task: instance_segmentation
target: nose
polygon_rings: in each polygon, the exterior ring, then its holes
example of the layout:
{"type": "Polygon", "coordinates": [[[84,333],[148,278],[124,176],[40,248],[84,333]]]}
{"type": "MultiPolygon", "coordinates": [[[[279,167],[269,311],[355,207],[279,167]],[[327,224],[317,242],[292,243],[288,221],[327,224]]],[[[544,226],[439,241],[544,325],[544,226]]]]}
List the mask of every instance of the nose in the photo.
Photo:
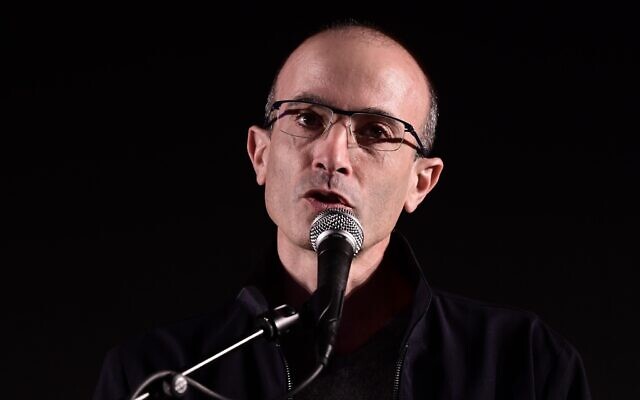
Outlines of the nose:
{"type": "Polygon", "coordinates": [[[315,141],[313,152],[313,167],[329,173],[338,173],[348,175],[352,173],[352,168],[349,151],[351,135],[349,125],[349,118],[339,118],[330,124],[322,136],[315,141]]]}

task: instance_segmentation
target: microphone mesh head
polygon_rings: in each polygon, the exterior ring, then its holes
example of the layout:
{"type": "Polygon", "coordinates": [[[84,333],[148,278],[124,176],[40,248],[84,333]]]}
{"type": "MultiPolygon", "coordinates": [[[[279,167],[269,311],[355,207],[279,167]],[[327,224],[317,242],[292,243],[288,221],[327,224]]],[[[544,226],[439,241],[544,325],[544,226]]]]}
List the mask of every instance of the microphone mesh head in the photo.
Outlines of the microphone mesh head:
{"type": "Polygon", "coordinates": [[[310,232],[310,240],[314,251],[317,251],[319,244],[327,237],[331,234],[339,234],[344,236],[351,244],[354,251],[354,256],[358,253],[362,246],[364,237],[362,226],[351,210],[343,208],[328,208],[317,215],[311,225],[310,232]]]}

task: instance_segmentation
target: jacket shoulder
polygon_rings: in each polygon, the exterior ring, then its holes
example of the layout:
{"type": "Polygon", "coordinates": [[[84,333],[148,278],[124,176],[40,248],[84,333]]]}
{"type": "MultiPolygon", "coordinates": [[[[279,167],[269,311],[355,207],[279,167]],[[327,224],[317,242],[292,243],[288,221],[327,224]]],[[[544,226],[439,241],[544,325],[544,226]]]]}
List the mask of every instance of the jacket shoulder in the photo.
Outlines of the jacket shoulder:
{"type": "Polygon", "coordinates": [[[553,351],[560,353],[576,353],[575,348],[565,337],[553,328],[535,312],[512,306],[478,300],[436,289],[434,292],[430,311],[442,324],[463,336],[491,338],[507,342],[517,340],[528,343],[534,346],[550,346],[553,351]]]}
{"type": "Polygon", "coordinates": [[[151,373],[162,370],[181,371],[203,360],[203,355],[212,355],[244,338],[251,330],[256,316],[266,307],[260,293],[253,288],[243,288],[237,296],[223,303],[210,312],[163,325],[135,335],[110,349],[105,356],[94,395],[94,400],[123,398],[151,373]]]}
{"type": "Polygon", "coordinates": [[[497,392],[513,390],[529,393],[535,393],[535,398],[582,399],[590,398],[583,362],[578,351],[564,336],[551,327],[536,313],[514,307],[476,300],[439,290],[434,290],[421,338],[424,347],[433,361],[426,361],[425,366],[431,363],[456,365],[461,368],[449,371],[455,379],[470,387],[477,384],[479,391],[487,385],[497,392]],[[464,377],[474,376],[473,384],[467,381],[464,377]]]}

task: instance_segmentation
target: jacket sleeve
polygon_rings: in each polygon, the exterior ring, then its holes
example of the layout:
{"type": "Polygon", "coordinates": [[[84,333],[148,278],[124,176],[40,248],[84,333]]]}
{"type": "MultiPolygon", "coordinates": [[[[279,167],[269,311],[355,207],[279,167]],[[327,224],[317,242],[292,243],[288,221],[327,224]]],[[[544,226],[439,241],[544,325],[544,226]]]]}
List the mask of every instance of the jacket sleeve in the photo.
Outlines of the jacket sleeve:
{"type": "Polygon", "coordinates": [[[93,400],[122,400],[127,399],[130,394],[131,389],[129,386],[124,370],[123,364],[119,355],[118,348],[112,348],[107,354],[103,363],[96,387],[93,396],[93,400]]]}
{"type": "Polygon", "coordinates": [[[590,400],[591,397],[585,370],[582,360],[580,356],[574,348],[560,356],[561,362],[559,362],[558,367],[554,372],[555,376],[549,381],[556,386],[555,390],[559,395],[558,400],[590,400]]]}
{"type": "Polygon", "coordinates": [[[591,396],[584,364],[579,353],[566,339],[538,320],[533,326],[533,346],[535,365],[535,379],[537,383],[537,398],[555,400],[590,400],[591,396]]]}
{"type": "Polygon", "coordinates": [[[580,356],[576,353],[574,356],[573,365],[569,368],[572,373],[568,387],[568,392],[567,399],[572,400],[590,400],[591,397],[585,370],[580,356]]]}

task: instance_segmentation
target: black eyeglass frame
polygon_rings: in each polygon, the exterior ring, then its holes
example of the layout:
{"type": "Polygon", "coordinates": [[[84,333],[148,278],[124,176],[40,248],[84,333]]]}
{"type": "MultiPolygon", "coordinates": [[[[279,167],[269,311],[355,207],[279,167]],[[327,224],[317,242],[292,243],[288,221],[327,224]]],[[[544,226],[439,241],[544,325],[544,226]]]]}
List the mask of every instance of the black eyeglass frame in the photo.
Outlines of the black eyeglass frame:
{"type": "MultiPolygon", "coordinates": [[[[388,115],[373,112],[363,111],[348,111],[332,107],[325,104],[311,101],[301,100],[280,100],[274,102],[270,109],[269,114],[274,111],[279,109],[282,104],[294,102],[320,106],[324,107],[330,110],[335,114],[342,115],[350,117],[355,114],[369,114],[392,119],[403,124],[405,132],[409,132],[417,141],[417,146],[412,143],[402,140],[401,144],[405,144],[414,149],[419,157],[427,158],[429,153],[411,124],[398,118],[388,115]]],[[[265,128],[269,128],[278,118],[277,116],[269,120],[267,120],[265,124],[265,128]]]]}

